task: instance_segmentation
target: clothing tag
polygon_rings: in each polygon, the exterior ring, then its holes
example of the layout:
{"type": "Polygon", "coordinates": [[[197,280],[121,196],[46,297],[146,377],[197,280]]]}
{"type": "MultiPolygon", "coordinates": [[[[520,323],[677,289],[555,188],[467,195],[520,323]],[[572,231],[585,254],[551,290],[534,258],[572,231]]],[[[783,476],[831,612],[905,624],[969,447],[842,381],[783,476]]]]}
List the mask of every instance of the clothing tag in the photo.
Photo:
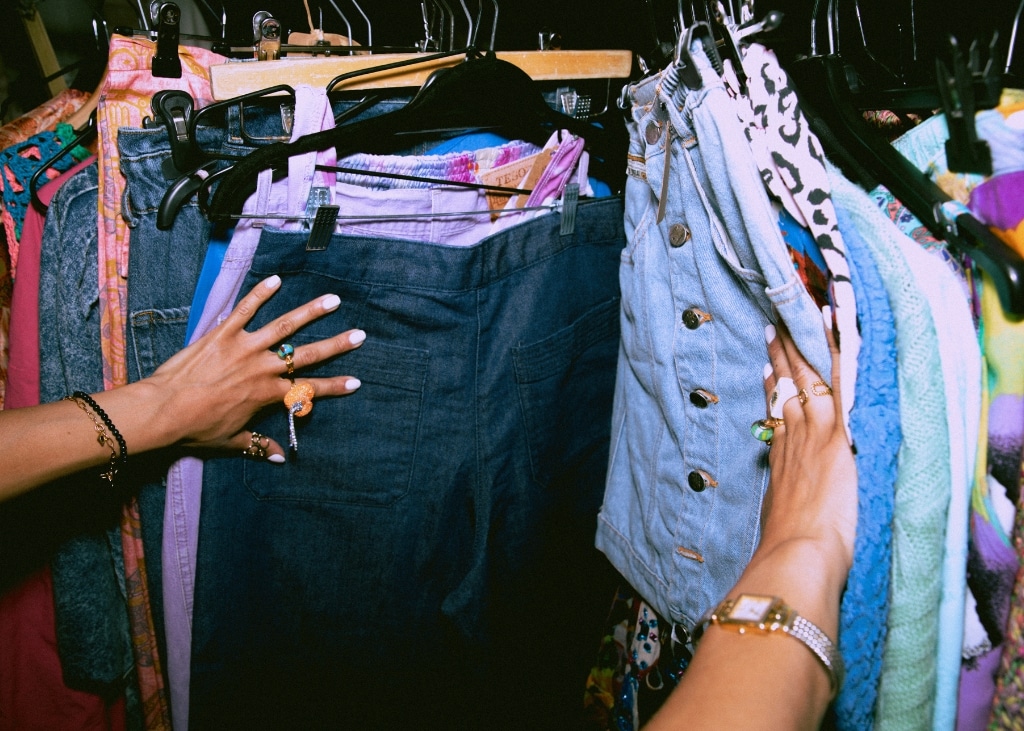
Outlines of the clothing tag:
{"type": "MultiPolygon", "coordinates": [[[[523,188],[522,183],[532,168],[539,153],[512,162],[480,173],[481,182],[487,185],[514,188],[523,188]]],[[[512,194],[492,191],[486,191],[486,197],[489,207],[493,212],[503,209],[512,197],[512,194]]],[[[497,217],[493,214],[492,219],[497,217]]]]}
{"type": "Polygon", "coordinates": [[[561,236],[570,235],[574,232],[579,193],[579,185],[576,183],[568,183],[563,190],[560,231],[561,236]]]}
{"type": "Polygon", "coordinates": [[[326,249],[335,230],[340,207],[336,205],[322,205],[317,210],[306,246],[306,251],[321,251],[326,249]]]}
{"type": "MultiPolygon", "coordinates": [[[[552,161],[558,150],[559,145],[555,145],[549,148],[546,148],[538,154],[530,171],[520,187],[526,190],[533,191],[537,184],[552,161]]],[[[519,209],[526,207],[529,198],[527,195],[519,195],[515,197],[514,206],[519,209]]]]}

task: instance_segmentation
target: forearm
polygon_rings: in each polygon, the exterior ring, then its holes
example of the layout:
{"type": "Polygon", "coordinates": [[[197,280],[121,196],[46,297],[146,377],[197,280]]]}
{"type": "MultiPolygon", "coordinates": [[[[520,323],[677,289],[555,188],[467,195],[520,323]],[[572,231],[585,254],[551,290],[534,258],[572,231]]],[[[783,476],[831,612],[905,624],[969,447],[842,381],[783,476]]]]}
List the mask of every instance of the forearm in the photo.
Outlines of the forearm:
{"type": "MultiPolygon", "coordinates": [[[[0,412],[0,442],[5,446],[0,452],[0,501],[9,498],[62,476],[86,469],[94,469],[97,479],[110,460],[110,449],[97,440],[97,432],[88,414],[72,401],[61,401],[40,406],[0,412]]],[[[147,382],[140,382],[92,396],[124,437],[130,455],[175,442],[180,436],[176,431],[175,405],[147,382]]]]}
{"type": "MultiPolygon", "coordinates": [[[[712,624],[703,636],[695,656],[679,687],[646,729],[653,731],[735,728],[774,729],[818,728],[829,701],[830,691],[828,676],[820,662],[802,642],[779,632],[768,635],[739,634],[712,624]]],[[[846,573],[829,548],[816,541],[792,540],[758,552],[728,596],[750,593],[777,596],[836,641],[840,598],[846,573]]]]}

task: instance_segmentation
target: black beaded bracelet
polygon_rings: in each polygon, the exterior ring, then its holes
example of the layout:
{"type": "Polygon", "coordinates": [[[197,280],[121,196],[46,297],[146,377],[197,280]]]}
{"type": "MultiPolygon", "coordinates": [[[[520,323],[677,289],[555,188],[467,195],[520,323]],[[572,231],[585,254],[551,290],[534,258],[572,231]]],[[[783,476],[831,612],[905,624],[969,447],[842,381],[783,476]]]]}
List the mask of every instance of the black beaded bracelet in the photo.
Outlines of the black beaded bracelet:
{"type": "Polygon", "coordinates": [[[128,456],[128,452],[126,443],[123,437],[104,410],[100,407],[90,395],[82,391],[75,391],[72,395],[73,399],[78,399],[85,402],[103,422],[110,431],[119,446],[120,452],[119,462],[122,468],[126,467],[128,456]]]}

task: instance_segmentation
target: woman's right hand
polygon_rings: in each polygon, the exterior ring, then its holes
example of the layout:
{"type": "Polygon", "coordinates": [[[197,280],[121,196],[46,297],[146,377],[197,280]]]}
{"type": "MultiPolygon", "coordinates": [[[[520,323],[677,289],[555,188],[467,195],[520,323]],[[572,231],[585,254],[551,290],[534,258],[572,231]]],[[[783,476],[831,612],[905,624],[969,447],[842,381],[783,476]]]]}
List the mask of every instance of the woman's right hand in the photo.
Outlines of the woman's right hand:
{"type": "Polygon", "coordinates": [[[769,455],[771,477],[762,512],[762,538],[759,550],[769,550],[775,545],[794,539],[809,539],[817,541],[839,560],[847,573],[852,565],[857,517],[857,476],[854,458],[844,425],[841,402],[839,353],[831,329],[829,312],[825,310],[826,334],[832,356],[832,383],[829,389],[799,352],[783,324],[766,328],[771,369],[766,368],[764,386],[768,402],[779,378],[792,377],[798,393],[806,394],[803,404],[798,396],[791,398],[782,405],[784,423],[775,428],[769,455]]]}

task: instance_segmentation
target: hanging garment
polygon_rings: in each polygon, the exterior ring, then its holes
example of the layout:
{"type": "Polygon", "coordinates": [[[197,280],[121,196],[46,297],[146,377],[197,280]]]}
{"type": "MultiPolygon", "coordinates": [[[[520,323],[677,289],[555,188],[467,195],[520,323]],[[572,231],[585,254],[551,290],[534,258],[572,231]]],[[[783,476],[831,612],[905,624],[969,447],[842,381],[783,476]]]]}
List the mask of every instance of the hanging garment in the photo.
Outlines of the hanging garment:
{"type": "Polygon", "coordinates": [[[873,729],[890,601],[892,554],[892,522],[898,451],[902,438],[900,423],[900,399],[897,376],[896,327],[888,296],[869,248],[841,208],[836,212],[847,250],[863,340],[858,360],[858,378],[854,404],[850,416],[850,428],[856,450],[858,482],[858,516],[853,561],[841,603],[838,643],[846,668],[846,677],[834,704],[834,721],[839,730],[873,729]]]}
{"type": "Polygon", "coordinates": [[[936,332],[927,300],[917,287],[899,245],[904,238],[867,195],[829,165],[834,202],[843,209],[871,250],[892,306],[897,333],[902,439],[894,501],[892,590],[875,725],[880,728],[919,728],[931,725],[935,700],[938,615],[942,589],[941,572],[935,571],[942,561],[947,510],[950,498],[949,440],[944,400],[935,396],[944,392],[936,332]]]}
{"type": "Polygon", "coordinates": [[[768,360],[763,328],[780,315],[810,363],[828,381],[832,373],[819,311],[795,271],[732,102],[697,43],[692,53],[704,77],[702,89],[673,88],[666,71],[630,88],[633,105],[626,200],[627,247],[620,263],[622,343],[615,393],[611,455],[605,499],[599,518],[597,545],[654,610],[669,621],[692,627],[703,612],[726,595],[747,563],[758,541],[761,498],[768,481],[767,447],[750,436],[750,423],[764,415],[763,366],[768,360]]]}
{"type": "MultiPolygon", "coordinates": [[[[542,216],[462,248],[392,238],[333,236],[327,251],[305,251],[307,235],[265,229],[242,290],[275,272],[283,277],[282,289],[259,312],[252,328],[319,294],[335,292],[343,305],[290,340],[296,345],[356,326],[369,333],[363,347],[310,372],[310,376],[353,373],[364,383],[353,397],[317,400],[313,413],[297,424],[299,452],[284,466],[216,459],[205,463],[195,600],[190,722],[196,729],[251,722],[303,725],[324,717],[341,718],[359,728],[435,727],[457,723],[537,728],[572,728],[580,712],[578,690],[593,649],[589,627],[596,633],[613,583],[603,581],[602,561],[592,547],[593,523],[605,466],[617,332],[618,294],[614,276],[622,242],[622,204],[615,199],[578,206],[574,231],[561,233],[561,216],[542,216]],[[534,653],[523,652],[543,630],[523,619],[537,606],[560,607],[576,626],[538,670],[534,653]]],[[[252,427],[287,444],[287,420],[282,406],[259,418],[252,427]]]]}
{"type": "MultiPolygon", "coordinates": [[[[181,89],[189,92],[199,107],[211,98],[208,69],[211,64],[224,62],[225,58],[200,48],[178,48],[184,75],[179,79],[155,77],[152,72],[152,61],[157,48],[153,42],[116,36],[111,42],[106,73],[97,110],[97,123],[99,131],[99,285],[104,390],[127,383],[125,344],[127,307],[128,227],[122,215],[122,198],[125,184],[119,167],[118,129],[125,126],[141,126],[143,117],[150,113],[150,101],[153,94],[163,89],[181,89]]],[[[152,614],[138,504],[134,500],[125,506],[122,533],[124,558],[130,601],[131,635],[148,729],[170,728],[170,714],[161,674],[156,631],[152,614]]]]}
{"type": "MultiPolygon", "coordinates": [[[[39,404],[39,298],[40,260],[45,216],[34,208],[30,208],[26,214],[21,240],[21,271],[13,286],[10,338],[11,351],[8,366],[7,390],[4,408],[17,408],[39,404]]],[[[90,157],[68,169],[55,179],[40,188],[39,197],[43,205],[48,205],[56,191],[66,180],[95,161],[95,157],[90,157]]]]}
{"type": "MultiPolygon", "coordinates": [[[[49,567],[32,574],[18,589],[5,592],[0,601],[0,647],[4,648],[6,662],[0,665],[0,730],[72,728],[84,731],[102,731],[125,728],[124,695],[113,702],[94,692],[72,688],[65,684],[57,648],[53,591],[49,567]],[[39,698],[47,698],[47,703],[39,703],[39,698]]],[[[39,270],[44,217],[33,208],[27,212],[21,242],[21,267],[12,298],[11,353],[6,409],[39,404],[39,270]]],[[[47,206],[58,188],[69,178],[95,160],[85,160],[38,190],[40,199],[47,206]]]]}
{"type": "Polygon", "coordinates": [[[67,89],[60,92],[56,96],[0,128],[0,149],[5,149],[43,131],[54,130],[57,124],[66,119],[83,107],[90,98],[89,92],[73,89],[67,89]]]}

